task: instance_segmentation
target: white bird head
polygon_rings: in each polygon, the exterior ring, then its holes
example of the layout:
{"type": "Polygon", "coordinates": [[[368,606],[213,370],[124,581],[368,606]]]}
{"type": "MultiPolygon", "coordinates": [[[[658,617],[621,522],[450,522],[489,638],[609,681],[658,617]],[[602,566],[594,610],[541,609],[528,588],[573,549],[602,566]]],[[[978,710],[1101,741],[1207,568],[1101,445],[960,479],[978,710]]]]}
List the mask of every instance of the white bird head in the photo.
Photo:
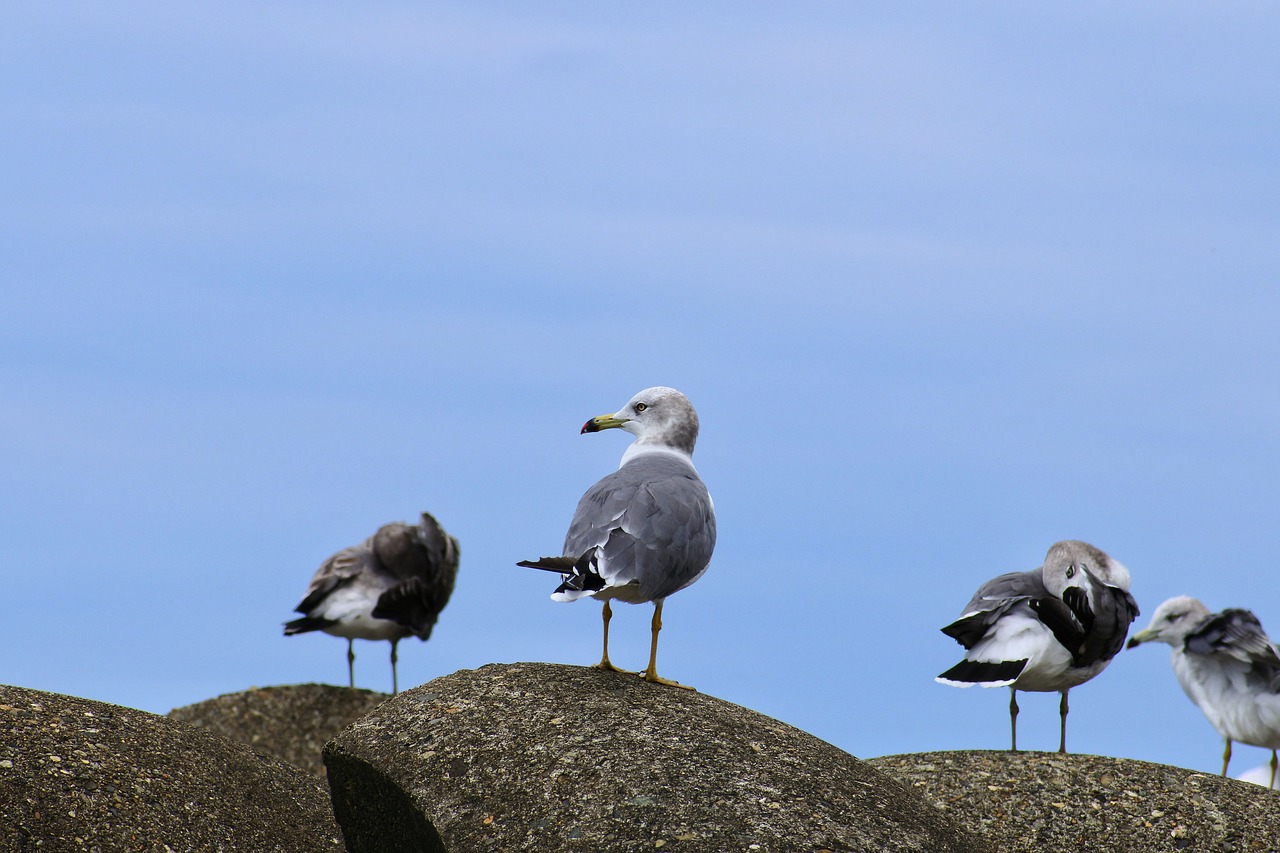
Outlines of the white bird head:
{"type": "Polygon", "coordinates": [[[1178,596],[1164,601],[1155,611],[1148,626],[1131,637],[1128,643],[1129,649],[1146,642],[1164,642],[1176,648],[1181,646],[1188,635],[1204,622],[1212,613],[1200,600],[1186,596],[1178,596]]]}
{"type": "Polygon", "coordinates": [[[687,397],[673,388],[658,385],[635,394],[619,411],[591,419],[582,428],[581,433],[595,432],[612,428],[620,428],[638,437],[634,445],[649,445],[672,448],[692,455],[698,434],[699,423],[697,414],[687,397]]]}

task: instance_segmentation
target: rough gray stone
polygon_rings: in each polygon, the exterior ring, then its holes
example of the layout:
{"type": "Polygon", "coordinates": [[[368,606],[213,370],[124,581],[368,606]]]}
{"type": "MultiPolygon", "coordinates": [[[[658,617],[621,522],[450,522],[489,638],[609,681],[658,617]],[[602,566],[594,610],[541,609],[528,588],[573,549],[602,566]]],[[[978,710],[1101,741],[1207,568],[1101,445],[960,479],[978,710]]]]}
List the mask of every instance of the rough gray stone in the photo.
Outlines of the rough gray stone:
{"type": "Polygon", "coordinates": [[[1280,797],[1264,787],[1174,767],[1140,761],[1084,755],[1030,752],[958,751],[887,756],[867,762],[920,791],[971,831],[984,836],[1005,853],[1068,851],[1108,853],[1145,853],[1157,851],[1280,851],[1280,797]]]}
{"type": "Polygon", "coordinates": [[[343,731],[324,751],[335,809],[350,851],[423,850],[476,851],[821,851],[974,851],[987,849],[918,796],[839,749],[782,723],[707,695],[646,683],[632,675],[545,664],[511,664],[460,671],[394,697],[343,731]]]}
{"type": "Polygon", "coordinates": [[[315,851],[343,849],[322,782],[307,772],[200,729],[137,710],[73,697],[0,685],[0,850],[169,851],[315,851]]]}
{"type": "Polygon", "coordinates": [[[322,757],[323,746],[340,731],[387,699],[390,695],[366,690],[317,684],[303,684],[256,688],[224,695],[170,711],[168,716],[212,731],[260,751],[271,754],[318,775],[325,773],[322,757]]]}

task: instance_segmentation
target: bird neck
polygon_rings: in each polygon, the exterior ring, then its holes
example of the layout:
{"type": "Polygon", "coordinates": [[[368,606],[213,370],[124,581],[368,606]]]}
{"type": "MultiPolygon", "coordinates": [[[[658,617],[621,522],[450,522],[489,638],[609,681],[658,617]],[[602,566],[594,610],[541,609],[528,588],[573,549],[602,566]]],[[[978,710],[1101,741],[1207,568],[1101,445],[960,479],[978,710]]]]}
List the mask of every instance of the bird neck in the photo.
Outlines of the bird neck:
{"type": "Polygon", "coordinates": [[[619,466],[620,467],[641,456],[653,454],[665,454],[685,461],[689,466],[693,467],[691,454],[681,449],[667,445],[646,443],[642,441],[635,441],[627,448],[622,457],[619,466]]]}

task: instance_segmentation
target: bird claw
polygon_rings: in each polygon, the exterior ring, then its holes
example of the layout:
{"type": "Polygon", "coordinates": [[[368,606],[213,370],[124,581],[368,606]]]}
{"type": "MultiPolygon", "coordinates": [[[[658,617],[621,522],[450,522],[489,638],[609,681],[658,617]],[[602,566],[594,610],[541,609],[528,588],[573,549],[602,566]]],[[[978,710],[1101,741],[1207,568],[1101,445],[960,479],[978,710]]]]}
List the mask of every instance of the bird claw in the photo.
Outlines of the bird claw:
{"type": "Polygon", "coordinates": [[[623,669],[614,665],[606,658],[591,666],[591,668],[603,671],[630,674],[638,674],[633,671],[623,669]]]}
{"type": "Polygon", "coordinates": [[[638,674],[642,679],[648,682],[668,686],[675,687],[693,692],[697,692],[695,688],[691,686],[682,684],[676,681],[665,679],[657,675],[654,671],[648,669],[638,674]]]}

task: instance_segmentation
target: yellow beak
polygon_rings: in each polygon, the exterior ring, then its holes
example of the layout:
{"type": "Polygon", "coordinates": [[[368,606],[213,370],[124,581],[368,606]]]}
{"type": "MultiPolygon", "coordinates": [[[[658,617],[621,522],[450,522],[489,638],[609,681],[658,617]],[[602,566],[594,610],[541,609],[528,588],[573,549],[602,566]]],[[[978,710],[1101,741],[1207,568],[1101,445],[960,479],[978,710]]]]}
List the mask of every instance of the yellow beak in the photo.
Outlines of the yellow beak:
{"type": "Polygon", "coordinates": [[[580,434],[590,433],[612,428],[619,428],[631,419],[624,417],[620,417],[615,413],[598,416],[588,421],[582,427],[580,434]]]}

